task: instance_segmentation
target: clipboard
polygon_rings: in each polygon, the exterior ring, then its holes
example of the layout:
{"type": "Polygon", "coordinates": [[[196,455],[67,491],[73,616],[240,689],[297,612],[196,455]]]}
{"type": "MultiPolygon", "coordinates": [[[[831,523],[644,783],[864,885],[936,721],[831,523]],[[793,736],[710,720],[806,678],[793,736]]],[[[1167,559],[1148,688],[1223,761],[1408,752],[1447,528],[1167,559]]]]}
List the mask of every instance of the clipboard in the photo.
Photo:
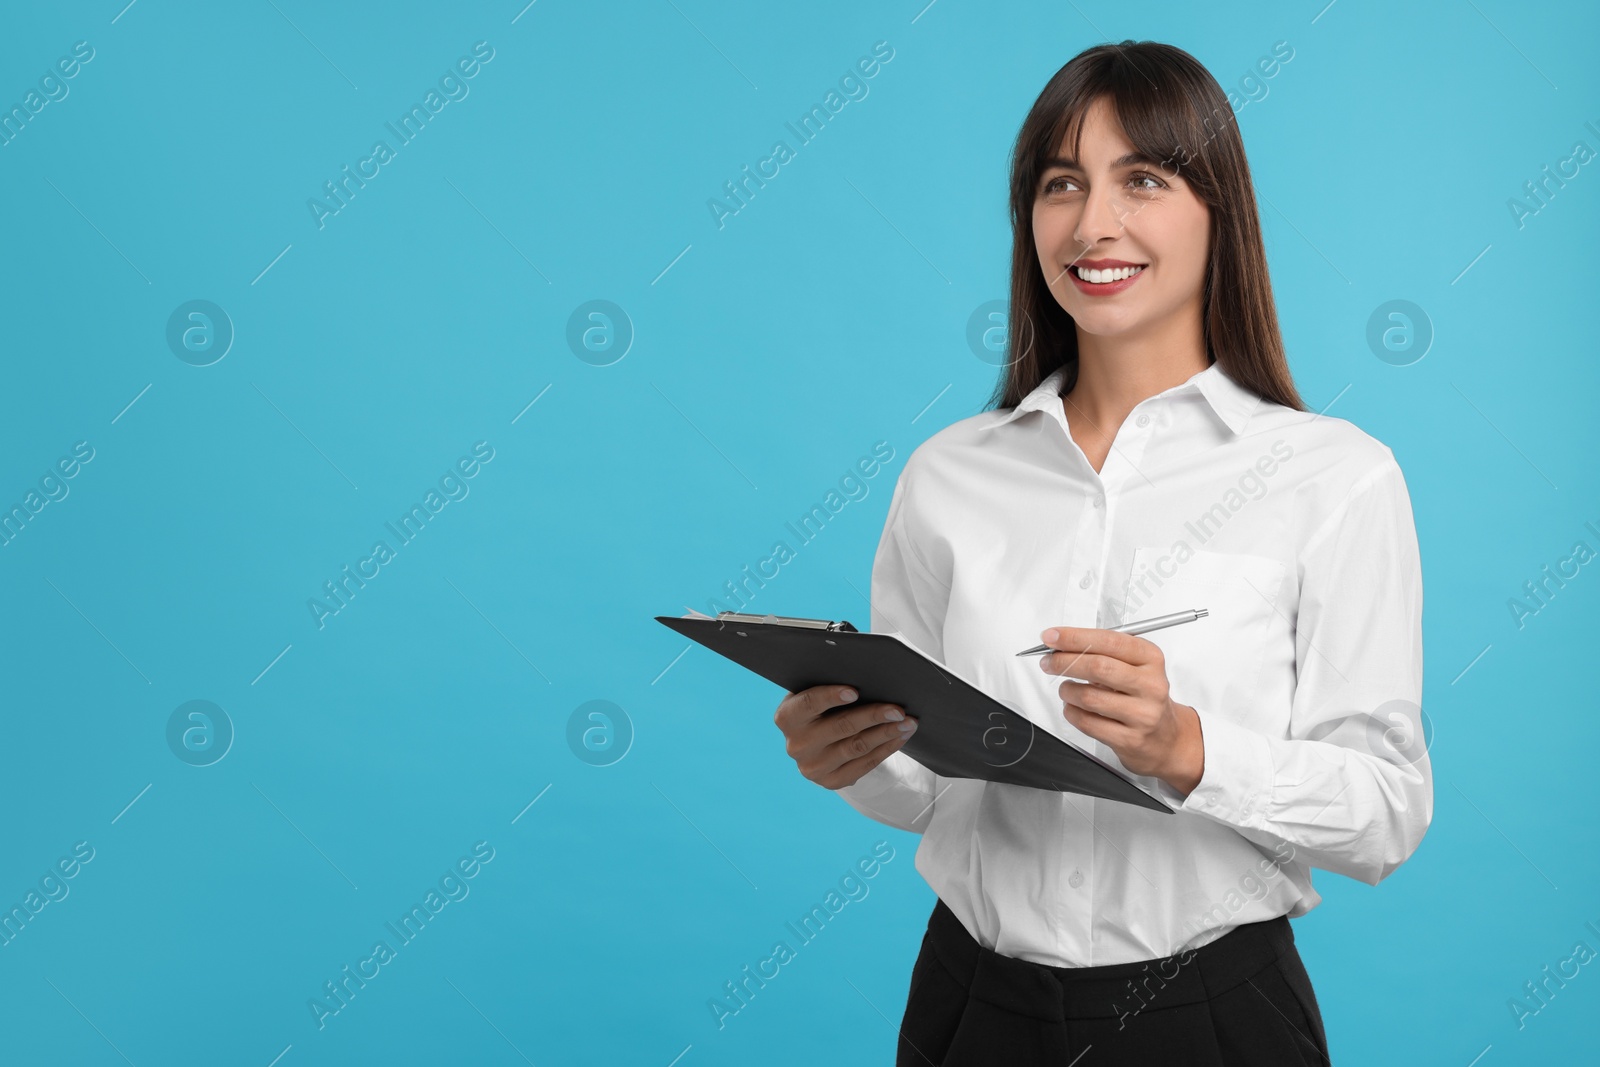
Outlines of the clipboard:
{"type": "Polygon", "coordinates": [[[859,632],[850,622],[725,612],[713,617],[697,613],[686,617],[654,616],[663,625],[792,692],[831,682],[850,686],[858,692],[857,703],[828,711],[829,716],[864,703],[891,702],[918,720],[918,729],[899,750],[943,777],[973,779],[1112,800],[1168,814],[1175,810],[1101,759],[1039,727],[916,649],[897,634],[859,632]]]}

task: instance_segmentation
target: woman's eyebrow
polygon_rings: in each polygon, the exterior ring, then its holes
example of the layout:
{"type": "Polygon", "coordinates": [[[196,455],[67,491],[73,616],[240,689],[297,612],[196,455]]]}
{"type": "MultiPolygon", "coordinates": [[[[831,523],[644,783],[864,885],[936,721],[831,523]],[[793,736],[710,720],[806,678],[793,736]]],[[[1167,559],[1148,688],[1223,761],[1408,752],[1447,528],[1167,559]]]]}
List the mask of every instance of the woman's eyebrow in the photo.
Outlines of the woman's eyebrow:
{"type": "MultiPolygon", "coordinates": [[[[1115,170],[1134,165],[1141,165],[1158,168],[1162,163],[1137,150],[1119,157],[1111,162],[1110,169],[1115,170]]],[[[1045,169],[1061,168],[1080,171],[1084,170],[1077,161],[1063,157],[1050,157],[1044,161],[1045,169]]]]}

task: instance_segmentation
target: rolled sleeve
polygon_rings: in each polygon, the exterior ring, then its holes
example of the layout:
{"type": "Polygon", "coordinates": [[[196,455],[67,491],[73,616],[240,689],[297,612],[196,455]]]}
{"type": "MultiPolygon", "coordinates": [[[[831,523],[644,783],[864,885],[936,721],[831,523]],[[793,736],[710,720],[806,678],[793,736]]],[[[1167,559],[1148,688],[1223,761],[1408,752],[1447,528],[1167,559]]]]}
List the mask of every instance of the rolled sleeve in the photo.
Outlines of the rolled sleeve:
{"type": "Polygon", "coordinates": [[[1297,672],[1287,737],[1272,737],[1200,708],[1205,765],[1200,783],[1185,797],[1162,782],[1156,791],[1176,807],[1228,823],[1263,846],[1288,841],[1306,863],[1376,885],[1414,853],[1431,821],[1433,802],[1431,767],[1422,726],[1422,578],[1411,504],[1402,473],[1390,454],[1387,461],[1354,485],[1341,508],[1310,536],[1301,554],[1300,597],[1295,623],[1297,672]]]}

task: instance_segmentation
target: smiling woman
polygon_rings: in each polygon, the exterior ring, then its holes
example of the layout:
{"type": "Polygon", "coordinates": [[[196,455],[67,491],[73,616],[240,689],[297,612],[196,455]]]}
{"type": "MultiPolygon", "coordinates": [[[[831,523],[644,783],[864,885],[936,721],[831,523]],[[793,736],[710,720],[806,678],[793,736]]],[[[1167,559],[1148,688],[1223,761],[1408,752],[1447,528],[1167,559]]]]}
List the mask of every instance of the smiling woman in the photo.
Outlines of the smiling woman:
{"type": "Polygon", "coordinates": [[[1426,751],[1394,742],[1421,735],[1421,568],[1408,491],[1391,450],[1344,419],[1308,412],[1292,381],[1278,327],[1250,172],[1227,94],[1192,55],[1166,44],[1128,41],[1089,48],[1053,75],[1023,122],[1011,159],[1012,264],[1008,357],[989,410],[941,429],[910,453],[895,487],[871,576],[871,630],[899,636],[1049,732],[1129,775],[1171,811],[936,774],[901,750],[919,708],[850,703],[847,677],[786,696],[775,717],[798,768],[873,819],[922,835],[915,866],[939,897],[912,974],[899,1047],[900,1064],[1071,1063],[1093,1046],[1095,1063],[1278,1065],[1328,1062],[1322,1016],[1288,922],[1319,904],[1312,867],[1377,885],[1413,854],[1432,819],[1432,775],[1426,751]],[[1269,854],[1283,856],[1282,876],[1229,911],[1214,908],[1269,854]],[[1204,619],[1135,636],[1113,626],[1204,607],[1204,619]],[[1052,650],[1034,664],[1015,654],[1041,640],[1052,650]]]}

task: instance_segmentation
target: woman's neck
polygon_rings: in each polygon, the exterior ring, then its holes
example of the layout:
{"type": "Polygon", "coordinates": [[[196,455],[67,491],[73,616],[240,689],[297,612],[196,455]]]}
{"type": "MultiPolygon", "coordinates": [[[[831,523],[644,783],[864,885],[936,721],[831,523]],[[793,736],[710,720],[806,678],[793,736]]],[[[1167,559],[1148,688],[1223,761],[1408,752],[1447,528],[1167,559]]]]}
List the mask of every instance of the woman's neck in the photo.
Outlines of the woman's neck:
{"type": "Polygon", "coordinates": [[[1078,335],[1078,366],[1075,386],[1063,397],[1070,432],[1099,472],[1116,433],[1134,407],[1145,399],[1180,384],[1210,365],[1197,321],[1180,330],[1169,330],[1143,337],[1078,335]]]}

